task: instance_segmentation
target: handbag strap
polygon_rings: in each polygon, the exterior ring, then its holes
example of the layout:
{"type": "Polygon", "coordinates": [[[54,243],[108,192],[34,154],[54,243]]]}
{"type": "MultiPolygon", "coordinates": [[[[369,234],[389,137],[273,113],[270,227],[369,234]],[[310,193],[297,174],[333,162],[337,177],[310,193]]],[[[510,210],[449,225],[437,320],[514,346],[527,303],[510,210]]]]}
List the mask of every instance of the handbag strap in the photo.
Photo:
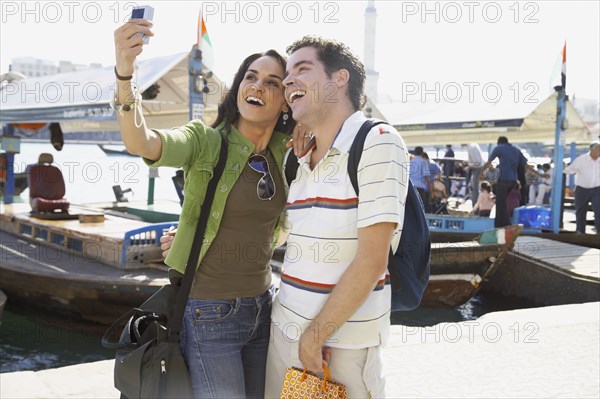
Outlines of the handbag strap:
{"type": "Polygon", "coordinates": [[[177,338],[182,324],[184,310],[190,293],[196,269],[195,267],[198,263],[200,251],[203,243],[207,222],[214,198],[217,185],[224,171],[227,157],[227,141],[221,133],[221,146],[217,165],[216,165],[211,179],[208,185],[204,201],[202,205],[196,230],[192,244],[192,248],[186,266],[185,271],[173,313],[173,315],[168,322],[167,328],[169,338],[177,338]]]}

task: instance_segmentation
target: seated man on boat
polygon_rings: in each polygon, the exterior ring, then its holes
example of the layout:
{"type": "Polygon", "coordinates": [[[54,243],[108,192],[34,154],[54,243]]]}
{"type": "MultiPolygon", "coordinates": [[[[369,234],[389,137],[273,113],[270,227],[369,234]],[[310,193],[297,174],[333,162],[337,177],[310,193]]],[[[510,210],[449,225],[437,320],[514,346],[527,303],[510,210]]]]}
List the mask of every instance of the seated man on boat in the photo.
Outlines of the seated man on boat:
{"type": "Polygon", "coordinates": [[[553,170],[548,162],[542,165],[542,173],[550,177],[542,178],[541,177],[534,194],[532,195],[531,189],[530,187],[529,199],[529,203],[532,204],[532,198],[533,200],[533,204],[538,205],[542,205],[546,196],[551,192],[554,168],[553,170]]]}

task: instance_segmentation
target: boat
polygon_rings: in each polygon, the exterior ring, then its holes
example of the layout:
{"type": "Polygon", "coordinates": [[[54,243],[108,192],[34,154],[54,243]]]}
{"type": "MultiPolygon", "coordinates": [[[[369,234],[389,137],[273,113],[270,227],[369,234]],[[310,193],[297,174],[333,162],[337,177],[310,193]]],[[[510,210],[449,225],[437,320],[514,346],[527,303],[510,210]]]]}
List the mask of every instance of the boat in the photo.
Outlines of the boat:
{"type": "Polygon", "coordinates": [[[537,236],[520,236],[509,256],[513,261],[508,263],[498,271],[486,289],[492,292],[526,301],[534,306],[549,306],[600,301],[600,249],[561,242],[537,236]]]}
{"type": "Polygon", "coordinates": [[[474,296],[483,286],[487,284],[507,257],[522,229],[522,225],[513,225],[501,228],[485,231],[479,235],[477,240],[451,243],[433,243],[431,251],[431,275],[420,306],[443,308],[455,308],[465,303],[474,296]]]}
{"type": "Polygon", "coordinates": [[[118,317],[130,309],[142,303],[161,287],[168,282],[167,267],[162,261],[159,238],[169,224],[152,224],[110,215],[99,218],[97,212],[91,213],[85,209],[74,206],[71,213],[80,215],[78,220],[47,220],[36,218],[30,214],[28,204],[2,205],[0,217],[0,254],[2,258],[0,265],[0,287],[11,299],[11,303],[33,307],[71,319],[103,325],[109,325],[118,317]]]}
{"type": "Polygon", "coordinates": [[[1,289],[0,291],[0,319],[1,319],[3,311],[5,307],[7,301],[7,297],[1,289]]]}
{"type": "MultiPolygon", "coordinates": [[[[431,242],[438,243],[453,243],[477,239],[483,230],[490,229],[494,226],[494,219],[462,215],[433,215],[427,214],[426,216],[430,229],[431,242]]],[[[600,249],[600,235],[596,234],[578,234],[574,231],[569,230],[565,230],[555,233],[547,229],[530,229],[524,228],[521,232],[521,236],[529,236],[542,238],[570,244],[581,245],[585,247],[600,249]]]]}

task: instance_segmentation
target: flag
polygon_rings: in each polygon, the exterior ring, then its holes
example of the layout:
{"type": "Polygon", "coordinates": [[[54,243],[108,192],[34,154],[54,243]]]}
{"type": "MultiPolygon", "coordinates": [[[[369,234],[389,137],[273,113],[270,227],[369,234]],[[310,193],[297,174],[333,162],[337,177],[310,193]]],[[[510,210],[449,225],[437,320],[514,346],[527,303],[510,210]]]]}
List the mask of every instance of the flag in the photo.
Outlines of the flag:
{"type": "Polygon", "coordinates": [[[554,86],[561,86],[566,89],[566,41],[563,48],[563,50],[558,55],[554,64],[550,78],[550,86],[551,92],[554,92],[554,86]]]}
{"type": "Polygon", "coordinates": [[[502,245],[508,243],[512,244],[516,238],[519,234],[521,229],[518,225],[513,225],[501,228],[497,228],[492,230],[483,231],[479,239],[479,244],[500,244],[502,245]]]}
{"type": "Polygon", "coordinates": [[[562,89],[566,91],[566,67],[567,69],[566,62],[566,40],[565,42],[562,53],[562,58],[561,77],[561,83],[562,89]]]}
{"type": "Polygon", "coordinates": [[[199,13],[197,31],[197,41],[198,47],[202,52],[202,57],[203,69],[205,68],[211,70],[213,69],[214,63],[214,55],[212,46],[207,30],[205,22],[202,15],[201,10],[199,13]]]}

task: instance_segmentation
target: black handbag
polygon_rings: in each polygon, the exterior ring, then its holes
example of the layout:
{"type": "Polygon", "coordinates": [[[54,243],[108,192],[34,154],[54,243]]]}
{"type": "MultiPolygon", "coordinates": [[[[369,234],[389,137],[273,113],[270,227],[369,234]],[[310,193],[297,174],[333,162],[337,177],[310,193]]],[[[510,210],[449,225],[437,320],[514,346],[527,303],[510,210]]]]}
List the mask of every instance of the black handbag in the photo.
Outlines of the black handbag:
{"type": "Polygon", "coordinates": [[[182,323],[184,310],[190,293],[196,268],[189,265],[197,265],[208,218],[218,182],[224,170],[227,153],[227,142],[221,135],[221,147],[218,162],[207,188],[191,250],[183,278],[177,273],[170,274],[170,283],[161,288],[140,306],[132,309],[117,319],[107,330],[102,339],[102,345],[107,348],[116,349],[116,357],[114,371],[114,385],[125,398],[194,398],[188,367],[179,348],[179,334],[182,323]],[[110,337],[126,322],[118,342],[111,342],[110,337]]]}

